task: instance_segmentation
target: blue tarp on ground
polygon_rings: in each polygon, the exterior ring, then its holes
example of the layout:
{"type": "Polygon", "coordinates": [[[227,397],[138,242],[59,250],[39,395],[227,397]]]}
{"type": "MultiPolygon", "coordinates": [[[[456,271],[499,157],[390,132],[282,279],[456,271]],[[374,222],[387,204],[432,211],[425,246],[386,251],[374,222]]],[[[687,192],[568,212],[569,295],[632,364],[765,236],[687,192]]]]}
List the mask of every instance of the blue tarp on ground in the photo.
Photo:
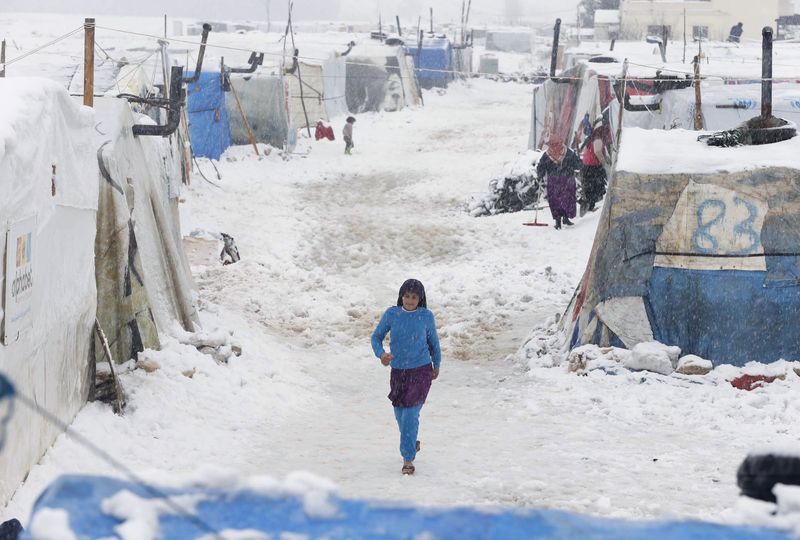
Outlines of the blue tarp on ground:
{"type": "Polygon", "coordinates": [[[422,88],[429,89],[435,87],[446,87],[452,77],[453,63],[453,55],[452,44],[448,38],[429,38],[423,40],[421,50],[415,45],[406,47],[407,53],[413,58],[419,83],[422,88]]]}
{"type": "MultiPolygon", "coordinates": [[[[231,144],[231,137],[228,113],[225,100],[226,96],[222,89],[219,72],[202,72],[197,82],[189,84],[187,90],[187,110],[193,155],[217,159],[231,144]]],[[[186,77],[190,77],[194,74],[189,72],[186,77]]]]}
{"type": "MultiPolygon", "coordinates": [[[[226,531],[226,537],[234,537],[233,531],[250,530],[250,539],[255,531],[269,534],[271,539],[281,537],[281,533],[289,533],[315,539],[406,539],[419,538],[473,540],[533,540],[538,539],[645,540],[789,540],[788,536],[773,530],[724,526],[699,522],[638,522],[594,518],[554,510],[512,509],[489,511],[464,508],[436,509],[394,505],[384,502],[331,499],[333,512],[333,517],[310,517],[307,512],[318,513],[325,505],[297,497],[260,495],[249,492],[227,492],[203,490],[166,490],[167,495],[203,494],[206,498],[196,506],[196,518],[166,513],[159,518],[160,537],[173,540],[205,538],[213,531],[226,531]]],[[[68,513],[70,527],[78,538],[115,538],[114,528],[122,522],[101,512],[102,502],[125,489],[143,499],[154,500],[153,495],[141,486],[116,479],[87,476],[65,476],[56,480],[41,496],[35,505],[31,522],[45,509],[62,509],[68,513]]],[[[21,538],[31,538],[29,531],[21,538]]]]}

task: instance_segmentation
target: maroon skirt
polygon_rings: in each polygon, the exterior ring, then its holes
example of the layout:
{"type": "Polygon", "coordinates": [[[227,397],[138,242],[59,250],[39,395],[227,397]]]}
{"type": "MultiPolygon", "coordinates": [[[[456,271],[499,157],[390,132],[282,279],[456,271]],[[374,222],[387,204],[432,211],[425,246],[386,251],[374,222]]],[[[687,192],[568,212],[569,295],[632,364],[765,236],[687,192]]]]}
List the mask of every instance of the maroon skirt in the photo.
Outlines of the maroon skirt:
{"type": "Polygon", "coordinates": [[[412,407],[424,404],[432,383],[433,368],[431,363],[417,368],[405,369],[398,369],[392,368],[390,379],[390,392],[387,397],[391,400],[393,406],[398,407],[412,407]]]}

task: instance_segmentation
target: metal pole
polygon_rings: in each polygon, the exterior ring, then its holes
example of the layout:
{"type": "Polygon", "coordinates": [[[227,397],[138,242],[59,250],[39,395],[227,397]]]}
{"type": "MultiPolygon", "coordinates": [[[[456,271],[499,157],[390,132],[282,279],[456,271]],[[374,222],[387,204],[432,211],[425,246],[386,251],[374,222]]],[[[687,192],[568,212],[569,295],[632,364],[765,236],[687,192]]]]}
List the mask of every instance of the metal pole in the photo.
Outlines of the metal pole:
{"type": "Polygon", "coordinates": [[[95,42],[94,38],[95,32],[95,18],[85,18],[84,27],[85,34],[84,49],[84,76],[83,85],[84,99],[83,101],[85,106],[93,107],[94,77],[94,54],[95,42]]]}
{"type": "Polygon", "coordinates": [[[557,18],[554,27],[554,32],[551,57],[550,75],[551,77],[555,76],[559,43],[561,20],[560,18],[557,18]]]}
{"type": "Polygon", "coordinates": [[[772,27],[763,27],[762,34],[762,54],[761,109],[761,116],[765,119],[772,116],[772,65],[773,33],[772,27]]]}
{"type": "Polygon", "coordinates": [[[623,66],[623,70],[620,100],[620,106],[618,118],[618,124],[616,134],[616,142],[617,153],[619,151],[621,140],[621,133],[623,120],[623,116],[625,108],[625,100],[627,93],[627,82],[628,60],[626,57],[623,66]]]}
{"type": "Polygon", "coordinates": [[[402,37],[402,30],[401,28],[399,16],[396,15],[396,19],[398,36],[401,37],[402,37]]]}

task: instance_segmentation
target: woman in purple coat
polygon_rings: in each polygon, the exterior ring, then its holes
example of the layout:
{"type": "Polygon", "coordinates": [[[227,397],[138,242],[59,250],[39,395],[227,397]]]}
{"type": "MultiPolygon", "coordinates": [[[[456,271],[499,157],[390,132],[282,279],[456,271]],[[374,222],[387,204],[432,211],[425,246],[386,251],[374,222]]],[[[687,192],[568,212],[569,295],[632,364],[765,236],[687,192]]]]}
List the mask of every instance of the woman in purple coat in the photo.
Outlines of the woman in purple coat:
{"type": "Polygon", "coordinates": [[[566,147],[562,138],[555,133],[549,138],[546,151],[537,164],[537,175],[540,179],[546,176],[547,182],[547,197],[552,216],[556,223],[554,228],[561,229],[561,225],[574,225],[570,219],[575,217],[577,212],[577,188],[575,174],[582,166],[582,162],[576,153],[566,147]]]}

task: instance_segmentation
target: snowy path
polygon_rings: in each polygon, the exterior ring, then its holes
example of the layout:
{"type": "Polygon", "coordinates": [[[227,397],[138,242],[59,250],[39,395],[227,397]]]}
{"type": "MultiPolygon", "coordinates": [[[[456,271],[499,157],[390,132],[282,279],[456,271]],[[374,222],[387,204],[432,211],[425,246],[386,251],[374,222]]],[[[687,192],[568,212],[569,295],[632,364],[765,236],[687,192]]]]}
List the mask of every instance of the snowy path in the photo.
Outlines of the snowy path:
{"type": "MultiPolygon", "coordinates": [[[[596,227],[596,214],[563,231],[519,226],[533,216],[516,214],[474,219],[460,209],[468,194],[485,190],[490,176],[526,145],[531,87],[476,81],[451,87],[446,94],[426,93],[425,109],[359,117],[355,131],[356,155],[343,157],[341,143],[316,143],[307,157],[255,159],[249,146],[232,149],[220,164],[221,190],[196,178],[183,205],[184,231],[225,231],[235,237],[243,258],[237,265],[194,267],[206,325],[235,329],[246,354],[221,367],[190,348],[171,343],[158,357],[164,367],[149,376],[138,370],[125,376],[131,409],[120,419],[101,406],[89,405],[72,425],[137,471],[154,478],[191,473],[204,465],[223,466],[246,473],[281,476],[301,468],[331,478],[345,496],[402,500],[435,505],[488,504],[542,506],[624,517],[697,517],[733,520],[728,510],[736,503],[735,469],[753,444],[798,440],[796,381],[788,380],[748,394],[723,385],[701,385],[635,374],[575,376],[559,368],[528,367],[512,356],[532,327],[564,310],[583,271],[596,227]],[[368,338],[382,311],[394,302],[401,281],[415,276],[425,283],[443,343],[442,372],[422,413],[421,450],[414,478],[401,477],[396,428],[388,399],[388,372],[372,355],[368,338]],[[180,373],[194,366],[199,372],[191,380],[180,373]]],[[[40,490],[58,473],[69,472],[115,473],[67,437],[61,437],[5,510],[4,516],[24,516],[40,490]]]]}

